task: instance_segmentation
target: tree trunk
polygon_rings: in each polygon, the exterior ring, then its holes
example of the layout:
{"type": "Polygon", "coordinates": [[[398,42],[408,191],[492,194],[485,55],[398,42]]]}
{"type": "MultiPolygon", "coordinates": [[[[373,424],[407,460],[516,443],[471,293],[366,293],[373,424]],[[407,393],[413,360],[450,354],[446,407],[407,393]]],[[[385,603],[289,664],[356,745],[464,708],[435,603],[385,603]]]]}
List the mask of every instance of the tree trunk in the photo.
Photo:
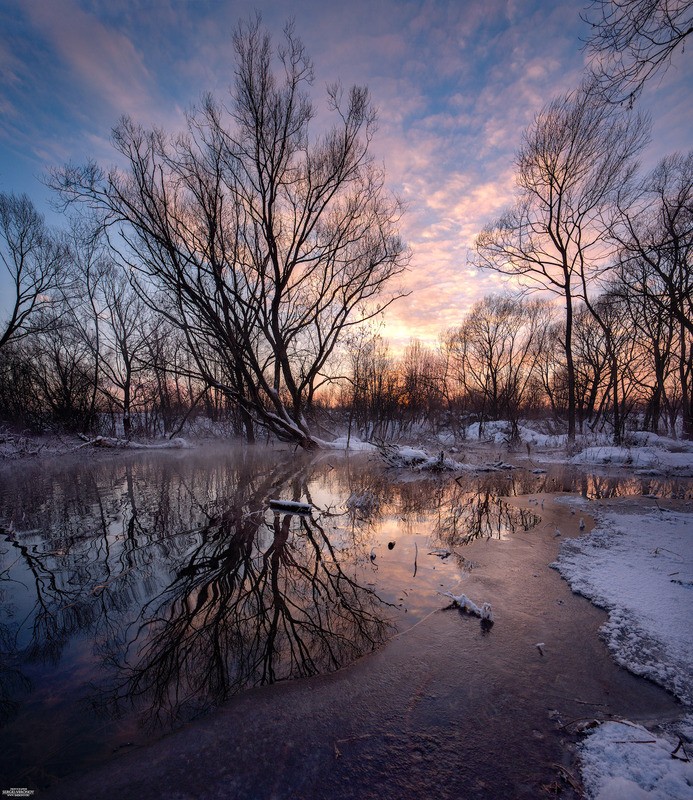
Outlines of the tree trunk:
{"type": "Polygon", "coordinates": [[[573,315],[572,298],[569,283],[567,283],[566,290],[566,321],[565,350],[567,371],[568,391],[568,440],[569,444],[575,443],[576,433],[576,409],[575,386],[575,370],[572,347],[573,319],[573,315]]]}

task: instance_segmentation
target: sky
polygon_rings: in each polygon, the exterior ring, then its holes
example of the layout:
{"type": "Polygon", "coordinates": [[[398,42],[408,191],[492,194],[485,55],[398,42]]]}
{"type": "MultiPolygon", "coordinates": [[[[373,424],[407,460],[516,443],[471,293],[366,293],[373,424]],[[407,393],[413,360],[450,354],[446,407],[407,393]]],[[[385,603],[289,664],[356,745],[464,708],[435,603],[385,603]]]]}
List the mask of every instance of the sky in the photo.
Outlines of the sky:
{"type": "MultiPolygon", "coordinates": [[[[379,128],[371,152],[385,167],[388,186],[404,200],[408,209],[400,229],[412,252],[410,269],[400,282],[411,294],[387,310],[382,332],[397,346],[414,337],[433,344],[442,331],[459,325],[474,301],[502,288],[500,276],[479,271],[466,261],[477,233],[513,200],[515,155],[523,131],[546,101],[579,85],[586,62],[582,44],[589,27],[579,18],[587,0],[293,0],[258,0],[254,3],[224,0],[0,0],[0,192],[26,193],[52,224],[57,222],[43,178],[50,168],[94,159],[107,166],[116,160],[109,133],[124,113],[146,126],[159,126],[172,133],[184,127],[184,113],[208,91],[224,99],[233,81],[234,64],[231,35],[239,20],[259,12],[277,42],[289,15],[315,66],[314,102],[323,105],[326,85],[338,79],[346,86],[366,83],[379,110],[379,128]]],[[[647,85],[638,106],[653,117],[652,142],[642,156],[643,169],[650,169],[665,155],[693,147],[693,59],[689,52],[678,52],[667,72],[647,85]]],[[[0,278],[0,293],[9,291],[0,278]]]]}

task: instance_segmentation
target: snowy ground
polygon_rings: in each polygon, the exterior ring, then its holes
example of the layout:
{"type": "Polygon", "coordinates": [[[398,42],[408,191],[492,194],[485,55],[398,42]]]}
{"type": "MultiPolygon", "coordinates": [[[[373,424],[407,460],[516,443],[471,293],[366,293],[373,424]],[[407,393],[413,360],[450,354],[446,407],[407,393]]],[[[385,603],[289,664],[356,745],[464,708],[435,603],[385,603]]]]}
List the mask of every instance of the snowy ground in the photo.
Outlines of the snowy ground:
{"type": "Polygon", "coordinates": [[[681,749],[672,756],[679,741],[677,737],[665,736],[656,736],[641,726],[626,722],[608,722],[593,730],[581,748],[582,778],[588,797],[594,800],[685,800],[693,796],[693,765],[681,749]]]}
{"type": "Polygon", "coordinates": [[[603,512],[598,515],[598,523],[588,536],[563,542],[556,566],[574,590],[608,611],[609,619],[602,628],[602,633],[617,662],[634,673],[647,677],[673,693],[689,712],[686,720],[676,728],[656,735],[632,723],[609,722],[592,730],[580,751],[584,784],[589,798],[601,800],[627,800],[671,798],[693,798],[693,763],[684,759],[693,756],[691,737],[693,730],[693,521],[693,512],[658,509],[644,513],[603,512]]]}

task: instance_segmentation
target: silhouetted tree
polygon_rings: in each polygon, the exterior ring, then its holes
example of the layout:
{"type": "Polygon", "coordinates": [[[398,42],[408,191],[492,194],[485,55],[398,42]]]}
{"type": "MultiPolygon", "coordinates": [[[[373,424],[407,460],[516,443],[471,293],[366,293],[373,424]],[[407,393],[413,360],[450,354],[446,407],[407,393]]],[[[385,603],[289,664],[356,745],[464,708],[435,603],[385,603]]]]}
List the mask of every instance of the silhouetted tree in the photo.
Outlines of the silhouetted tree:
{"type": "Polygon", "coordinates": [[[627,100],[631,104],[649,78],[661,70],[667,69],[674,51],[679,47],[683,50],[685,40],[693,33],[693,4],[688,0],[591,0],[583,19],[591,25],[590,35],[586,43],[586,50],[592,58],[592,68],[600,88],[607,98],[616,102],[627,100]]]}
{"type": "Polygon", "coordinates": [[[618,191],[632,177],[635,156],[647,141],[647,124],[643,118],[602,102],[590,85],[578,90],[556,98],[543,109],[525,133],[516,161],[519,196],[514,206],[498,220],[485,228],[476,240],[477,264],[518,278],[524,285],[558,294],[565,303],[565,332],[564,343],[567,377],[568,405],[568,439],[574,441],[576,415],[573,328],[574,304],[578,298],[586,299],[588,283],[605,263],[605,217],[613,206],[618,191]]]}
{"type": "Polygon", "coordinates": [[[0,193],[0,260],[9,275],[11,288],[8,295],[8,315],[0,326],[0,349],[11,341],[16,341],[54,318],[50,314],[42,315],[39,323],[40,312],[46,310],[55,300],[54,293],[60,282],[60,278],[66,261],[66,248],[49,231],[43,218],[26,195],[0,193]]]}
{"type": "Polygon", "coordinates": [[[317,446],[305,416],[340,336],[349,327],[375,315],[394,298],[380,294],[389,280],[404,269],[408,255],[396,231],[402,207],[385,190],[383,174],[368,155],[377,120],[366,88],[355,87],[345,93],[339,85],[328,86],[328,104],[338,123],[315,140],[308,133],[315,111],[305,91],[312,81],[312,64],[289,24],[283,46],[276,49],[280,69],[275,73],[271,41],[257,20],[239,26],[233,40],[238,63],[230,111],[209,97],[188,116],[188,133],[169,139],[161,131],[146,131],[125,118],[114,132],[114,142],[128,170],[104,172],[95,165],[65,169],[54,179],[66,199],[81,199],[103,211],[108,225],[119,232],[110,241],[139,277],[142,296],[152,296],[151,283],[165,300],[160,310],[184,332],[200,376],[222,389],[252,417],[281,437],[307,448],[317,446]]]}
{"type": "Polygon", "coordinates": [[[619,214],[611,230],[619,248],[619,279],[622,293],[641,298],[640,302],[652,309],[664,320],[674,319],[677,327],[678,372],[681,385],[684,436],[693,437],[693,151],[685,156],[678,154],[664,158],[654,171],[630,192],[623,192],[619,200],[619,214]]]}

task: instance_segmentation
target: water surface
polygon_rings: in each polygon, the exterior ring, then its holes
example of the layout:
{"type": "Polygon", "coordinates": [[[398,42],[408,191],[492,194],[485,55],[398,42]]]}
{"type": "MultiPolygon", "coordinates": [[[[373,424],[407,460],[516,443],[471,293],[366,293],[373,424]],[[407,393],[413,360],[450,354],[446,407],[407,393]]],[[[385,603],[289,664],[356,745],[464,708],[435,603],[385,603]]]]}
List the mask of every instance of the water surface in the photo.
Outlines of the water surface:
{"type": "Polygon", "coordinates": [[[684,497],[691,489],[659,478],[610,477],[558,470],[542,475],[523,469],[481,475],[425,476],[388,470],[372,457],[318,457],[230,445],[202,450],[73,458],[4,468],[0,488],[0,771],[4,785],[41,786],[103,760],[122,749],[145,743],[188,721],[205,715],[235,694],[250,687],[329,672],[349,664],[446,604],[443,591],[456,591],[479,563],[468,553],[472,542],[502,542],[515,534],[541,535],[541,509],[521,508],[507,501],[508,496],[560,490],[595,498],[648,494],[684,497]],[[274,498],[311,503],[311,515],[276,512],[268,504],[274,498]]]}

